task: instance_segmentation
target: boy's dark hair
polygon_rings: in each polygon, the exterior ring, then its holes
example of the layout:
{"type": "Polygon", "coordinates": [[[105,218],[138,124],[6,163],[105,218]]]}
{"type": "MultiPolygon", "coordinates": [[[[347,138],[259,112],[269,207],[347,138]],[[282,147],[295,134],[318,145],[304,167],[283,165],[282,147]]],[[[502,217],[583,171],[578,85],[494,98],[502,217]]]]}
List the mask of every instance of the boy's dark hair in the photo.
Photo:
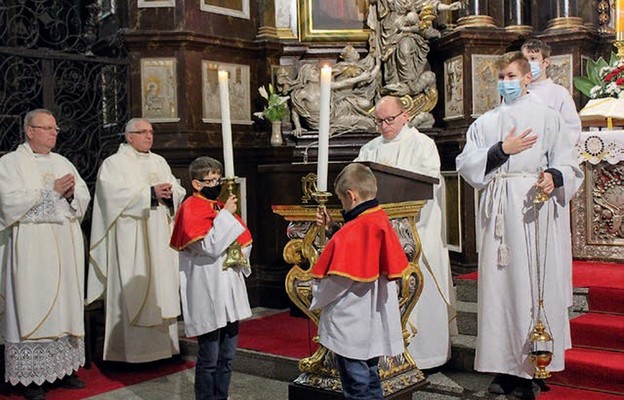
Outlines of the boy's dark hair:
{"type": "Polygon", "coordinates": [[[358,163],[351,163],[342,170],[337,177],[334,183],[334,187],[337,194],[341,196],[345,196],[348,189],[358,193],[365,200],[367,200],[375,198],[377,193],[377,184],[375,176],[369,167],[358,163]]]}
{"type": "Polygon", "coordinates": [[[551,48],[549,45],[538,39],[528,39],[521,47],[521,51],[526,51],[532,53],[540,53],[544,59],[551,57],[551,48]]]}
{"type": "Polygon", "coordinates": [[[495,65],[499,71],[505,68],[509,65],[513,63],[517,63],[522,73],[526,74],[530,72],[530,65],[526,57],[522,53],[521,51],[512,51],[502,55],[496,60],[495,65]]]}
{"type": "Polygon", "coordinates": [[[190,165],[189,168],[189,176],[191,180],[203,180],[210,172],[217,173],[222,173],[223,169],[223,166],[221,162],[217,160],[206,156],[196,158],[190,165]]]}

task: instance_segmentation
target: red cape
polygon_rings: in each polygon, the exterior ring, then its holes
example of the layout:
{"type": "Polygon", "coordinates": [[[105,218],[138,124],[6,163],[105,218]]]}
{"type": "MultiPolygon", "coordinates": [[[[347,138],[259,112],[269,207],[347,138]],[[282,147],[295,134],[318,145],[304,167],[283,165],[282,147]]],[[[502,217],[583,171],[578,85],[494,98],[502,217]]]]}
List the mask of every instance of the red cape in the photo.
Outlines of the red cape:
{"type": "MultiPolygon", "coordinates": [[[[209,200],[197,193],[193,193],[193,195],[186,199],[182,204],[176,215],[174,227],[170,242],[170,246],[176,250],[181,251],[189,245],[204,238],[212,227],[214,219],[225,204],[219,201],[209,200]]],[[[245,230],[236,240],[243,247],[249,245],[252,241],[251,233],[243,221],[237,214],[233,214],[236,219],[242,224],[245,230]]]]}
{"type": "Polygon", "coordinates": [[[386,275],[390,279],[396,279],[401,277],[403,272],[408,266],[408,261],[398,237],[391,225],[386,213],[378,206],[365,211],[353,220],[345,224],[329,241],[312,270],[312,276],[319,279],[331,274],[347,277],[355,281],[364,282],[371,282],[378,279],[381,274],[386,275]]]}

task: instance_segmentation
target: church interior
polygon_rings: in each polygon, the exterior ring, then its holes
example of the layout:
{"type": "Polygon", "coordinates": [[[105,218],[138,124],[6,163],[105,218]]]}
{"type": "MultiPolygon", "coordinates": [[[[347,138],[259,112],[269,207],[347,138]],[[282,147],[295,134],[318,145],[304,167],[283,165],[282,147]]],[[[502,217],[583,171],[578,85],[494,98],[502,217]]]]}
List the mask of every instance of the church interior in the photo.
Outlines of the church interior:
{"type": "MultiPolygon", "coordinates": [[[[238,209],[254,239],[250,262],[252,273],[245,281],[254,319],[242,323],[230,399],[342,399],[327,383],[338,378],[322,371],[323,357],[312,340],[320,316],[310,311],[310,272],[326,239],[314,223],[318,206],[325,206],[339,221],[341,204],[332,184],[342,169],[359,155],[361,147],[380,135],[373,109],[383,95],[400,97],[413,126],[436,144],[444,183],[442,229],[450,263],[457,331],[451,334],[449,360],[434,369],[417,367],[411,357],[380,369],[382,379],[402,381],[388,383],[387,399],[439,399],[514,398],[488,395],[486,388],[493,375],[475,372],[480,229],[479,204],[484,193],[473,188],[457,171],[456,159],[467,143],[468,130],[475,120],[501,104],[496,62],[503,53],[518,51],[528,39],[538,39],[552,48],[547,77],[567,89],[581,115],[582,129],[576,149],[585,180],[568,205],[574,288],[570,316],[572,348],[566,351],[566,370],[553,373],[540,399],[624,399],[624,228],[620,225],[624,212],[624,139],[624,108],[616,105],[605,115],[588,108],[593,98],[577,88],[578,78],[587,76],[600,56],[608,67],[624,57],[624,0],[264,0],[28,0],[4,0],[0,8],[0,155],[8,154],[23,142],[22,118],[30,109],[45,108],[54,114],[60,131],[54,150],[73,162],[93,196],[100,166],[124,141],[124,125],[135,116],[150,120],[154,131],[153,153],[163,156],[181,185],[191,194],[188,167],[196,157],[207,156],[233,164],[231,188],[239,199],[238,209]],[[274,93],[286,108],[275,117],[263,112],[274,93]],[[331,68],[331,99],[323,98],[323,67],[331,68]],[[291,335],[302,331],[302,341],[291,335]]],[[[379,199],[396,228],[407,230],[408,258],[415,265],[401,294],[407,316],[416,304],[424,279],[418,267],[421,240],[416,231],[420,210],[433,195],[438,179],[385,167],[385,162],[370,164],[379,184],[379,199]]],[[[150,364],[151,376],[127,378],[137,370],[123,365],[108,374],[106,391],[48,391],[48,399],[192,398],[192,361],[198,346],[180,331],[181,368],[150,364]],[[148,385],[114,397],[111,391],[143,382],[148,385]],[[186,371],[179,382],[167,381],[167,375],[186,371]],[[148,379],[159,379],[150,389],[148,379]]],[[[77,372],[89,386],[90,368],[101,369],[105,306],[100,301],[85,306],[85,343],[88,368],[77,372]]],[[[81,223],[87,252],[92,219],[89,210],[81,223]]],[[[21,398],[11,388],[0,385],[0,398],[21,398]]]]}

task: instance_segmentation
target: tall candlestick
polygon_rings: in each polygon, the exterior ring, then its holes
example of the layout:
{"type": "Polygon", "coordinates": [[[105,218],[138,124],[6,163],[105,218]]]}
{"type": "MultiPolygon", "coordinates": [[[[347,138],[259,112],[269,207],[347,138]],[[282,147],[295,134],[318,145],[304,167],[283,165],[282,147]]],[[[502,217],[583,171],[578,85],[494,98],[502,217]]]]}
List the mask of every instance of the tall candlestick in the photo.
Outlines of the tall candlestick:
{"type": "Polygon", "coordinates": [[[327,191],[328,159],[329,146],[330,116],[331,79],[332,71],[331,66],[324,66],[321,68],[320,85],[320,105],[319,128],[318,158],[317,173],[317,190],[322,192],[327,191]]]}
{"type": "Polygon", "coordinates": [[[218,73],[219,89],[220,99],[221,119],[222,131],[225,177],[234,177],[233,148],[230,112],[229,97],[229,87],[228,72],[223,70],[219,70],[218,73]]]}
{"type": "Polygon", "coordinates": [[[614,17],[615,17],[614,26],[616,34],[616,40],[624,40],[624,0],[616,0],[615,4],[615,8],[614,17]]]}

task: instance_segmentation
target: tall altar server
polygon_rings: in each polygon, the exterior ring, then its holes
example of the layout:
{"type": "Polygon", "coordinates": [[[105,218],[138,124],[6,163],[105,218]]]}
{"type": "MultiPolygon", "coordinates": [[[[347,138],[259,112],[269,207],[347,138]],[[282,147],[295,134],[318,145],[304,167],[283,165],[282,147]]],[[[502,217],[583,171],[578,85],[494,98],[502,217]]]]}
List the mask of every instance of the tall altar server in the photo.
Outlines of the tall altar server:
{"type": "MultiPolygon", "coordinates": [[[[579,141],[582,125],[573,99],[567,89],[553,82],[548,76],[548,68],[551,64],[551,50],[550,46],[538,39],[530,39],[522,45],[521,49],[524,56],[530,61],[532,80],[528,87],[528,91],[542,103],[559,112],[564,123],[561,133],[575,145],[579,141]]],[[[570,219],[570,211],[567,203],[558,212],[561,216],[557,219],[556,228],[561,236],[559,243],[560,264],[566,267],[561,269],[562,274],[561,281],[567,293],[567,303],[568,307],[572,306],[573,300],[572,271],[572,253],[570,219]]],[[[567,348],[571,348],[571,338],[566,338],[567,348]]]]}
{"type": "Polygon", "coordinates": [[[408,117],[403,105],[398,97],[386,96],[377,103],[375,110],[376,122],[382,135],[364,145],[355,161],[371,161],[388,165],[440,179],[440,183],[434,187],[434,199],[427,202],[421,211],[417,227],[422,246],[420,266],[424,279],[423,291],[409,319],[411,325],[416,327],[416,335],[411,339],[408,349],[419,368],[432,368],[444,364],[450,357],[450,335],[456,333],[456,326],[454,306],[454,296],[448,251],[446,243],[444,218],[443,213],[445,196],[443,179],[440,174],[440,159],[435,143],[431,138],[408,126],[408,117]]]}
{"type": "Polygon", "coordinates": [[[126,143],[120,145],[117,153],[105,159],[98,174],[94,204],[87,295],[88,302],[92,302],[101,297],[106,289],[106,324],[103,356],[105,360],[131,362],[146,362],[170,357],[179,353],[177,318],[180,314],[178,255],[169,245],[175,212],[184,198],[185,190],[181,187],[164,158],[150,151],[153,143],[153,129],[149,121],[135,117],[126,124],[125,133],[126,143]]]}
{"type": "Polygon", "coordinates": [[[566,294],[559,280],[561,267],[556,249],[560,238],[554,226],[557,218],[556,209],[566,204],[580,186],[583,175],[577,164],[573,144],[561,132],[563,122],[557,112],[539,103],[527,89],[531,78],[529,62],[520,52],[510,52],[497,59],[498,75],[498,90],[505,100],[501,105],[478,118],[468,129],[465,148],[456,160],[457,170],[468,183],[482,191],[478,217],[482,237],[479,253],[478,334],[475,363],[476,371],[498,373],[488,390],[495,394],[509,393],[520,398],[535,398],[540,389],[531,381],[534,371],[528,355],[530,348],[528,337],[536,317],[535,312],[539,288],[537,284],[538,268],[543,274],[544,304],[548,323],[554,342],[554,355],[549,371],[560,371],[564,369],[565,338],[569,331],[566,294]],[[537,233],[533,201],[538,190],[552,197],[539,206],[539,233],[537,233]]]}

